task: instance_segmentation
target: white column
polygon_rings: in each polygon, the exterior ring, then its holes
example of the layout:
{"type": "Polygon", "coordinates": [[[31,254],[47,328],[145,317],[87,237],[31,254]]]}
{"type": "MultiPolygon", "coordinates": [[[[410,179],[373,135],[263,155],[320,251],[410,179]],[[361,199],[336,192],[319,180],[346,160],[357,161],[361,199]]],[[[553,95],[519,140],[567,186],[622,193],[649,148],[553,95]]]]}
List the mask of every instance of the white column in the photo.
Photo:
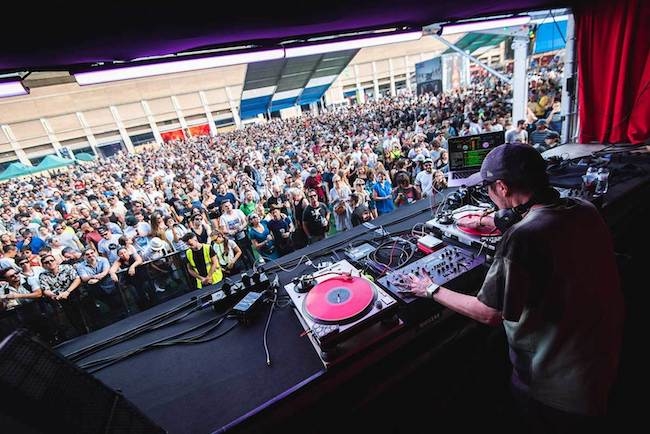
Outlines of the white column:
{"type": "Polygon", "coordinates": [[[377,101],[380,99],[379,88],[379,83],[376,66],[376,62],[374,61],[371,63],[373,76],[374,97],[375,101],[377,101]]]}
{"type": "Polygon", "coordinates": [[[228,98],[230,109],[237,128],[241,128],[242,124],[236,104],[234,98],[232,97],[232,93],[229,87],[225,85],[225,90],[228,98]]]}
{"type": "Polygon", "coordinates": [[[315,116],[318,116],[319,112],[318,103],[315,101],[309,104],[311,114],[315,116]]]}
{"type": "Polygon", "coordinates": [[[574,136],[573,132],[576,131],[575,126],[577,126],[577,117],[573,114],[577,112],[578,87],[575,72],[575,22],[574,17],[571,13],[567,18],[566,37],[566,44],[563,75],[563,79],[561,107],[561,114],[563,118],[561,136],[561,143],[567,143],[574,136]],[[568,91],[567,81],[573,78],[573,87],[571,95],[568,91]]]}
{"type": "Polygon", "coordinates": [[[210,132],[212,136],[217,136],[217,130],[212,113],[209,107],[207,97],[204,91],[199,91],[200,98],[206,117],[208,121],[210,132]]]}
{"type": "Polygon", "coordinates": [[[116,106],[109,106],[111,112],[121,137],[127,149],[128,153],[135,153],[135,150],[131,140],[119,114],[118,110],[116,106]]]}
{"type": "Polygon", "coordinates": [[[170,96],[174,108],[177,114],[181,128],[188,133],[188,125],[184,117],[182,110],[178,101],[178,100],[175,95],[170,96]]]}
{"type": "Polygon", "coordinates": [[[514,71],[512,83],[513,93],[513,101],[512,118],[513,126],[520,119],[526,119],[527,95],[527,91],[528,87],[527,82],[528,49],[529,39],[525,37],[515,37],[512,44],[514,52],[514,71]]]}
{"type": "Polygon", "coordinates": [[[411,83],[409,69],[409,56],[405,54],[404,58],[405,68],[405,72],[406,86],[409,91],[411,91],[411,83]]]}
{"type": "Polygon", "coordinates": [[[366,100],[365,97],[365,93],[361,84],[361,83],[359,75],[359,69],[357,64],[355,64],[354,67],[355,79],[357,91],[357,100],[359,104],[364,104],[366,100]]]}
{"type": "Polygon", "coordinates": [[[4,124],[0,125],[2,130],[19,160],[23,164],[27,166],[32,166],[31,162],[17,140],[12,131],[9,125],[4,124]]]}
{"type": "Polygon", "coordinates": [[[395,81],[394,68],[393,63],[391,58],[388,59],[389,65],[389,70],[390,86],[390,90],[391,96],[395,97],[396,95],[396,86],[395,81]]]}
{"type": "Polygon", "coordinates": [[[44,118],[40,118],[41,123],[54,149],[59,157],[61,157],[61,145],[57,138],[55,133],[48,121],[44,118]]]}
{"type": "Polygon", "coordinates": [[[141,104],[144,112],[148,120],[151,129],[155,139],[158,144],[163,144],[163,140],[151,110],[146,100],[141,100],[141,104]]]}
{"type": "Polygon", "coordinates": [[[79,121],[82,126],[85,135],[95,156],[99,156],[97,149],[97,141],[93,134],[91,129],[85,118],[84,114],[81,112],[76,112],[76,115],[79,121]]]}

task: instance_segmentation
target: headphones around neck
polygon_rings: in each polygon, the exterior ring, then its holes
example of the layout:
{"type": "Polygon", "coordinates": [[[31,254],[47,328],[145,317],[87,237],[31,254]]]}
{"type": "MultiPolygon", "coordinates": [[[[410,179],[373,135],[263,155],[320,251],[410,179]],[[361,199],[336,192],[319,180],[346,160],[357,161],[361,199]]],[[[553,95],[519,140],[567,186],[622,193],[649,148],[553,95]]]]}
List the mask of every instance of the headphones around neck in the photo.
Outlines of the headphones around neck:
{"type": "Polygon", "coordinates": [[[501,209],[496,212],[494,218],[494,223],[501,233],[502,235],[508,229],[523,219],[523,215],[530,210],[530,209],[535,203],[533,199],[532,199],[525,203],[512,208],[501,209]]]}
{"type": "Polygon", "coordinates": [[[559,192],[550,186],[549,188],[541,192],[533,194],[533,196],[525,203],[512,208],[499,209],[495,214],[494,219],[495,225],[502,234],[511,227],[523,219],[524,214],[528,212],[534,204],[548,204],[557,202],[560,197],[559,192]]]}

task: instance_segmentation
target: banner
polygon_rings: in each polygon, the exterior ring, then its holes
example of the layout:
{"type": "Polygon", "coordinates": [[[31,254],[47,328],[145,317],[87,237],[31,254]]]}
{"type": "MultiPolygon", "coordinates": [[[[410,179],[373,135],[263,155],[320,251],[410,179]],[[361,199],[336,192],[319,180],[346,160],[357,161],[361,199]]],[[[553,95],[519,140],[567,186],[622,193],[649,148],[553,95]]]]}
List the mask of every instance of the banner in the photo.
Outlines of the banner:
{"type": "Polygon", "coordinates": [[[417,95],[421,95],[425,93],[432,93],[436,95],[442,91],[442,65],[440,56],[415,64],[416,82],[416,91],[417,95]]]}
{"type": "Polygon", "coordinates": [[[161,136],[164,142],[168,142],[174,140],[185,140],[186,138],[184,133],[182,129],[176,129],[178,130],[173,130],[169,131],[161,132],[161,136]]]}
{"type": "Polygon", "coordinates": [[[189,136],[209,136],[210,134],[210,129],[208,124],[200,124],[202,125],[197,125],[189,127],[188,130],[189,136]]]}
{"type": "Polygon", "coordinates": [[[442,65],[443,75],[442,79],[443,83],[443,91],[448,92],[463,87],[468,86],[470,81],[470,74],[469,59],[457,53],[448,54],[442,55],[442,65]]]}

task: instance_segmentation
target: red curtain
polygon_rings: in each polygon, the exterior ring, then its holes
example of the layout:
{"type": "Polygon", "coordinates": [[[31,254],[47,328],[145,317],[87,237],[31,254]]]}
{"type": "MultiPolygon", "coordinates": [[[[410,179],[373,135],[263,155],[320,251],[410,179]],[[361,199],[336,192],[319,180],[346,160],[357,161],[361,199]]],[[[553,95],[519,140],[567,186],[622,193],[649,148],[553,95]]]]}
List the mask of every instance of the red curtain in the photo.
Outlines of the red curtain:
{"type": "Polygon", "coordinates": [[[650,141],[650,0],[596,0],[574,9],[576,24],[576,46],[579,83],[580,143],[631,143],[638,144],[650,141]]]}

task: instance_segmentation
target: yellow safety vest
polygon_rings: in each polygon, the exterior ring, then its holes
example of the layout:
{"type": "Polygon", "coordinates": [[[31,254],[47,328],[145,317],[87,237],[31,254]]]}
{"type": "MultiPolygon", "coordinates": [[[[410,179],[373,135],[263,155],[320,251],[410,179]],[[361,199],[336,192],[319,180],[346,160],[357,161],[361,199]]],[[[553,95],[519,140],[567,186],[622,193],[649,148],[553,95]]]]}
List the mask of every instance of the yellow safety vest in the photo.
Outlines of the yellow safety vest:
{"type": "MultiPolygon", "coordinates": [[[[202,247],[204,259],[206,266],[206,271],[210,271],[209,270],[211,266],[210,251],[210,246],[203,243],[202,247]]],[[[191,248],[186,250],[186,255],[188,262],[194,271],[200,274],[196,266],[193,256],[194,251],[191,248]]],[[[219,266],[214,272],[211,277],[211,284],[217,283],[223,279],[223,274],[221,269],[219,266]]],[[[202,288],[202,283],[200,279],[196,279],[197,284],[197,288],[202,288]]]]}

